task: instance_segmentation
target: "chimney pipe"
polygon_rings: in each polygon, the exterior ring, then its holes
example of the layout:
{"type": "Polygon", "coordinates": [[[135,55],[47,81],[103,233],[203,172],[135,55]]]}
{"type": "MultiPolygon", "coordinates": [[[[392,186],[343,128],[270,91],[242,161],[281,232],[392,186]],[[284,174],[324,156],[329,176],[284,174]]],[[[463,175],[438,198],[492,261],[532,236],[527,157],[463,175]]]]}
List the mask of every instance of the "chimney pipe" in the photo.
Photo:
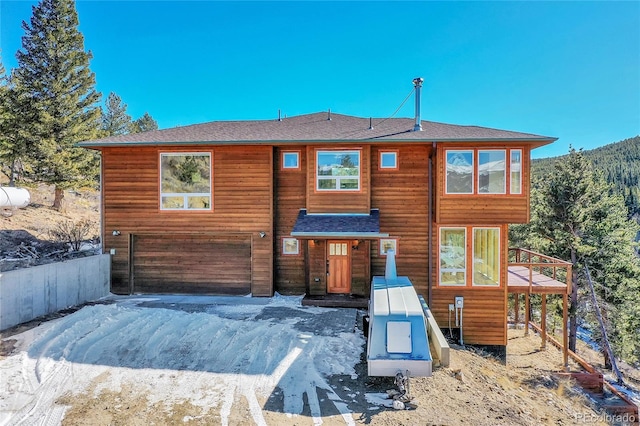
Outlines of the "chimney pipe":
{"type": "Polygon", "coordinates": [[[415,120],[414,131],[422,131],[421,120],[420,108],[421,98],[421,90],[424,79],[420,77],[412,79],[413,81],[416,93],[415,94],[415,120]]]}

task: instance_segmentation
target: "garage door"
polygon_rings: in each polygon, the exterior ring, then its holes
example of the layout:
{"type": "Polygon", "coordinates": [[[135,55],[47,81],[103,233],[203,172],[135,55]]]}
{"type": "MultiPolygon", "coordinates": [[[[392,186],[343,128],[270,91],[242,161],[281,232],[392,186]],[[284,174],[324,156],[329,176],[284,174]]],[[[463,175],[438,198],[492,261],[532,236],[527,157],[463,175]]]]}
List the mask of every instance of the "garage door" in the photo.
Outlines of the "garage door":
{"type": "Polygon", "coordinates": [[[133,293],[219,294],[234,295],[251,293],[251,236],[213,236],[172,234],[174,235],[133,235],[133,293]]]}

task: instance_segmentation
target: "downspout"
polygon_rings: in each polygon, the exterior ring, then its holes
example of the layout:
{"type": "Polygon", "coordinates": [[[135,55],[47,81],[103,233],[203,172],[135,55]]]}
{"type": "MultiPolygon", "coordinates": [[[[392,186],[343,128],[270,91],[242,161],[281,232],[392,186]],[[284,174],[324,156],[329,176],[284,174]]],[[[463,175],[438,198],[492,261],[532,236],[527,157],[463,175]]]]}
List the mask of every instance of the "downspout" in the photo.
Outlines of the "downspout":
{"type": "Polygon", "coordinates": [[[428,205],[428,266],[427,270],[428,274],[428,305],[431,309],[432,303],[432,295],[433,279],[432,275],[433,269],[433,216],[434,218],[433,211],[434,188],[433,167],[433,159],[436,152],[436,143],[433,141],[431,151],[429,155],[428,164],[428,197],[429,195],[428,205]]]}

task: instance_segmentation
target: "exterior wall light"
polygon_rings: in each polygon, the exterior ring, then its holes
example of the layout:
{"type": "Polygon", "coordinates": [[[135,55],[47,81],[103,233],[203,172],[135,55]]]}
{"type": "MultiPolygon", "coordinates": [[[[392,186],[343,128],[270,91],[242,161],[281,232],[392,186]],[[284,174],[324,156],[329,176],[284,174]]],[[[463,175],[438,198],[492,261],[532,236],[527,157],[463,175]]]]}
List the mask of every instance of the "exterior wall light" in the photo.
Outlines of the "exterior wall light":
{"type": "Polygon", "coordinates": [[[260,238],[265,238],[266,236],[266,232],[262,231],[261,230],[259,234],[260,238]]]}
{"type": "Polygon", "coordinates": [[[121,232],[118,230],[113,230],[112,233],[113,236],[117,236],[121,235],[121,232]]]}

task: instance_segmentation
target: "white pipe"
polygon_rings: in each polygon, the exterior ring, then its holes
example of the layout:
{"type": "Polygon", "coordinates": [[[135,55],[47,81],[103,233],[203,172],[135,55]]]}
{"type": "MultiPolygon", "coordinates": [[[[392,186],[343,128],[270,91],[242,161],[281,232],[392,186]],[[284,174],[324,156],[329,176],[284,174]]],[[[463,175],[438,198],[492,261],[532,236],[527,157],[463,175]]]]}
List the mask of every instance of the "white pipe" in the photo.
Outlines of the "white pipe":
{"type": "Polygon", "coordinates": [[[29,205],[30,201],[30,195],[28,190],[24,188],[8,187],[0,187],[0,208],[23,208],[29,205]]]}

